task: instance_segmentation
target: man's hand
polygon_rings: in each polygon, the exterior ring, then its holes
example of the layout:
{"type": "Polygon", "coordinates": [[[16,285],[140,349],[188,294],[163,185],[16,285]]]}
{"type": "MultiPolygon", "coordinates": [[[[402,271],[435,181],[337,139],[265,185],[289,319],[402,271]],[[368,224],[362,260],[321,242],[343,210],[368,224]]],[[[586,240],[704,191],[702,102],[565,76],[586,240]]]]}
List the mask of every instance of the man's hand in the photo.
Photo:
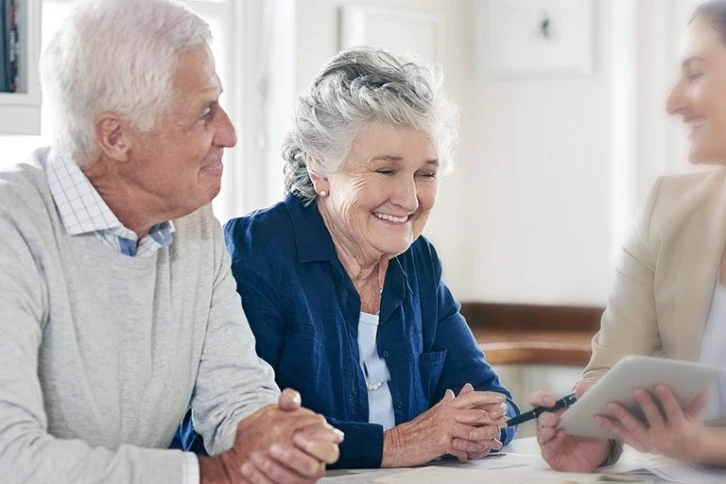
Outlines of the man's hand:
{"type": "MultiPolygon", "coordinates": [[[[591,472],[606,458],[609,446],[607,439],[601,439],[572,436],[556,429],[564,409],[554,412],[545,412],[540,415],[537,422],[537,440],[540,446],[543,458],[554,470],[566,472],[591,472]]],[[[556,401],[556,396],[538,391],[531,394],[528,402],[534,406],[553,406],[556,401]]],[[[575,393],[579,399],[588,390],[590,385],[581,381],[576,387],[575,393]]]]}
{"type": "Polygon", "coordinates": [[[325,465],[336,462],[339,456],[338,444],[343,441],[343,434],[329,425],[322,416],[300,407],[300,397],[297,392],[287,389],[281,395],[277,405],[266,406],[241,421],[238,426],[234,446],[228,451],[217,457],[199,458],[202,484],[221,482],[278,483],[301,483],[314,482],[325,474],[325,465]]]}

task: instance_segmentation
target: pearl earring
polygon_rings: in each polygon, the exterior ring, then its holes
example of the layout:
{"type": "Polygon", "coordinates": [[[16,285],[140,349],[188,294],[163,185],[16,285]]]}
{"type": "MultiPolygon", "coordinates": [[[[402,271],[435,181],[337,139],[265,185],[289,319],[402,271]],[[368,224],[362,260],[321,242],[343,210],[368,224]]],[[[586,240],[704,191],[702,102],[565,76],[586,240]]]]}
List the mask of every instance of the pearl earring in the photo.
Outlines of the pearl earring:
{"type": "Polygon", "coordinates": [[[328,194],[329,193],[325,190],[321,190],[319,194],[322,197],[326,197],[328,194]]]}

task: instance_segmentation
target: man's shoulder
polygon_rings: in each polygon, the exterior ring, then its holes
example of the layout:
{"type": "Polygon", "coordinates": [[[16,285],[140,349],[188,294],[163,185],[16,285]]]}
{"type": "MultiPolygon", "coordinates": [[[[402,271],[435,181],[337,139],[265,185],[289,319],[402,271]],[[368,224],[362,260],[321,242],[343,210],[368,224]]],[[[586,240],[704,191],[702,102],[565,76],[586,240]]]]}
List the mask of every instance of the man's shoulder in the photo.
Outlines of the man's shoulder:
{"type": "Polygon", "coordinates": [[[44,161],[47,156],[48,149],[38,149],[27,160],[0,170],[0,211],[6,215],[27,216],[32,214],[47,213],[52,200],[44,161]]]}

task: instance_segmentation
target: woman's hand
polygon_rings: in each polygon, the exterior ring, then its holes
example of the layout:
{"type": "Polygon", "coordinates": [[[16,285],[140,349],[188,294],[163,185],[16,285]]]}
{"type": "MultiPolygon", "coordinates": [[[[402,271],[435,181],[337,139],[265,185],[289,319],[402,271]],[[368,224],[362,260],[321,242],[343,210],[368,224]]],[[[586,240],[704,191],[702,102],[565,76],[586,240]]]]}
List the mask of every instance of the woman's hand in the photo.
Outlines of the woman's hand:
{"type": "MultiPolygon", "coordinates": [[[[540,446],[543,459],[555,470],[565,472],[591,472],[606,458],[609,446],[607,439],[599,439],[587,437],[571,436],[557,429],[561,415],[566,410],[562,409],[556,412],[544,412],[538,417],[537,426],[537,441],[540,446]]],[[[529,403],[535,406],[551,407],[557,401],[555,396],[538,391],[529,396],[529,403]]],[[[589,384],[581,381],[576,387],[576,394],[579,399],[589,388],[589,384]]]]}
{"type": "Polygon", "coordinates": [[[703,458],[705,443],[708,436],[708,430],[701,421],[701,415],[708,402],[707,392],[700,395],[689,404],[686,408],[682,409],[669,387],[657,384],[654,390],[656,399],[661,403],[662,413],[651,394],[643,388],[635,389],[633,394],[647,420],[647,427],[621,405],[614,402],[608,403],[608,408],[616,418],[596,417],[597,423],[617,436],[619,440],[641,452],[655,453],[683,461],[700,462],[703,458]]]}
{"type": "MultiPolygon", "coordinates": [[[[480,459],[487,456],[493,448],[497,450],[501,449],[501,442],[497,440],[498,447],[489,447],[485,445],[475,446],[470,445],[460,439],[454,439],[452,446],[454,449],[458,449],[467,447],[471,450],[467,452],[458,451],[452,454],[461,461],[480,459]]],[[[509,408],[505,400],[500,403],[486,404],[479,405],[474,408],[486,411],[491,414],[495,414],[500,410],[506,419],[508,418],[507,413],[509,408]]],[[[474,388],[470,383],[466,383],[459,393],[459,396],[474,392],[474,388]]]]}
{"type": "Polygon", "coordinates": [[[493,392],[463,392],[457,398],[451,390],[447,390],[443,399],[433,407],[409,422],[399,425],[385,432],[382,467],[402,467],[422,464],[444,455],[451,454],[462,460],[466,460],[468,455],[486,453],[492,448],[499,449],[502,445],[497,439],[506,420],[501,404],[505,401],[505,395],[493,392]],[[491,407],[495,410],[483,410],[482,407],[491,407]]]}

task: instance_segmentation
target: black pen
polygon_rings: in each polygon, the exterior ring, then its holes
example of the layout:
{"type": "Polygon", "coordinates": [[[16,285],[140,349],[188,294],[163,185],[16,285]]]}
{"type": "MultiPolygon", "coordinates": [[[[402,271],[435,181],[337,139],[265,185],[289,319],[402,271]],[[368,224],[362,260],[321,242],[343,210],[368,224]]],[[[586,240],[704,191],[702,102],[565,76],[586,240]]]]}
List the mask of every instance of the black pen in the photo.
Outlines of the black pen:
{"type": "Polygon", "coordinates": [[[566,408],[575,403],[577,399],[574,393],[562,398],[556,401],[554,405],[550,407],[536,407],[532,410],[521,414],[508,420],[505,426],[510,427],[521,424],[528,421],[536,419],[542,412],[553,412],[561,409],[566,408]]]}

